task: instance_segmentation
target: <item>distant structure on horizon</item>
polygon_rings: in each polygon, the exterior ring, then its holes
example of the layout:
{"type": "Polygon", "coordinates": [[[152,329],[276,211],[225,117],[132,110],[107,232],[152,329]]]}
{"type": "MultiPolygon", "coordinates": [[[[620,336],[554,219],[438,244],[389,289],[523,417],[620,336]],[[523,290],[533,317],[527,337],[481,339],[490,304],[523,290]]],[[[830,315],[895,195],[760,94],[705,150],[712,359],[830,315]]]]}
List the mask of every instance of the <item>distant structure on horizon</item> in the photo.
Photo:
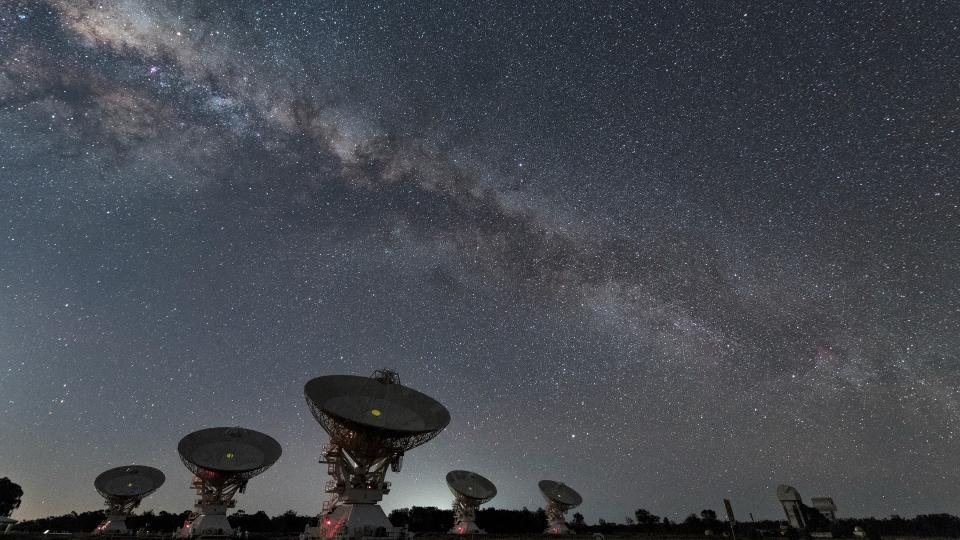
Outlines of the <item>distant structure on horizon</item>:
{"type": "Polygon", "coordinates": [[[5,516],[0,516],[0,534],[12,532],[14,526],[18,521],[18,520],[5,516]]]}
{"type": "Polygon", "coordinates": [[[830,522],[836,521],[836,513],[837,509],[836,505],[831,497],[812,497],[811,502],[813,507],[830,522]]]}
{"type": "Polygon", "coordinates": [[[777,487],[776,494],[785,512],[788,521],[791,526],[798,529],[802,529],[806,528],[806,523],[803,512],[801,496],[797,490],[791,486],[781,484],[777,487]]]}
{"type": "Polygon", "coordinates": [[[95,489],[105,500],[107,508],[106,519],[93,531],[93,535],[108,534],[129,534],[125,519],[138,507],[142,500],[158,489],[165,482],[165,475],[157,469],[146,466],[130,465],[110,469],[97,476],[94,482],[95,489]]]}
{"type": "Polygon", "coordinates": [[[574,490],[561,482],[550,480],[542,480],[537,484],[547,503],[546,511],[548,522],[548,527],[543,534],[572,534],[573,532],[567,527],[564,516],[567,511],[582,504],[582,496],[574,490]]]}

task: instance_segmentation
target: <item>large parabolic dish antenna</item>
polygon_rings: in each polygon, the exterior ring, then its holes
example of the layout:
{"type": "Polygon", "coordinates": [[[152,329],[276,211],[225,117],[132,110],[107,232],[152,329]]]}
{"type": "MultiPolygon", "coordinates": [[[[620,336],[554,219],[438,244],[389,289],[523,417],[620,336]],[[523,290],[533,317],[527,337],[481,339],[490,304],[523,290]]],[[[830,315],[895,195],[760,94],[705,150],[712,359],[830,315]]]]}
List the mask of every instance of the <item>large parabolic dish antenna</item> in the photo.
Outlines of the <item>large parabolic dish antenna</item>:
{"type": "Polygon", "coordinates": [[[498,493],[495,485],[489,480],[474,472],[459,470],[447,472],[446,479],[447,485],[455,497],[453,505],[454,515],[454,526],[449,532],[453,534],[482,534],[486,532],[478,528],[475,522],[476,518],[476,512],[480,505],[492,499],[498,493]]]}
{"type": "Polygon", "coordinates": [[[198,496],[194,511],[177,534],[181,537],[230,534],[232,530],[226,517],[226,511],[235,505],[234,498],[237,492],[243,492],[249,480],[269,468],[280,458],[282,451],[279,443],[270,436],[256,431],[238,427],[218,427],[199,430],[184,437],[178,444],[178,451],[185,466],[195,475],[193,486],[198,496]]]}
{"type": "Polygon", "coordinates": [[[396,532],[377,503],[389,492],[390,483],[385,481],[386,470],[400,471],[404,453],[427,442],[439,434],[450,423],[450,414],[444,406],[429,396],[401,384],[396,373],[388,370],[379,370],[370,377],[347,375],[334,375],[315,378],[305,384],[304,393],[311,412],[330,437],[330,443],[325,447],[322,462],[328,464],[328,473],[334,478],[326,485],[326,491],[331,494],[315,524],[307,525],[305,536],[317,538],[354,538],[375,536],[395,536],[396,532]]]}
{"type": "Polygon", "coordinates": [[[261,473],[274,464],[282,454],[281,446],[275,439],[263,433],[238,427],[220,427],[200,430],[183,437],[178,445],[178,451],[185,466],[198,477],[208,479],[212,483],[230,480],[247,480],[261,473]]]}
{"type": "Polygon", "coordinates": [[[565,522],[564,514],[569,510],[581,504],[583,500],[579,493],[563,483],[551,480],[542,480],[537,484],[547,503],[548,528],[544,532],[548,534],[567,534],[571,533],[565,522]]]}
{"type": "Polygon", "coordinates": [[[165,482],[165,476],[160,470],[151,467],[136,465],[128,465],[107,470],[96,477],[94,484],[96,491],[105,498],[107,509],[107,518],[94,530],[94,534],[123,534],[128,533],[125,518],[139,505],[143,498],[147,497],[159,488],[165,482]]]}

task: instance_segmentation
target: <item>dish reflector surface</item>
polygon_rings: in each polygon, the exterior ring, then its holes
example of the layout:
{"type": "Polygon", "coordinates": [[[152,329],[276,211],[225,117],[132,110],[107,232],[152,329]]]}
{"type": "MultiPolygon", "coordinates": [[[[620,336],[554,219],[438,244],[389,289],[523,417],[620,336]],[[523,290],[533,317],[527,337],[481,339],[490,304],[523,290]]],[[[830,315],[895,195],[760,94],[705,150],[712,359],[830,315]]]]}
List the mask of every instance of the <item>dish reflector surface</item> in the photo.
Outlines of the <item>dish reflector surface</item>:
{"type": "Polygon", "coordinates": [[[794,487],[787,485],[782,484],[777,486],[777,496],[780,501],[802,501],[801,497],[798,491],[794,487]]]}
{"type": "Polygon", "coordinates": [[[344,428],[355,433],[369,433],[383,439],[393,439],[391,446],[399,450],[408,450],[426,442],[446,427],[450,420],[450,414],[444,406],[429,396],[399,384],[384,383],[373,378],[349,375],[334,375],[315,378],[306,383],[304,391],[305,396],[316,419],[334,437],[344,428]]]}
{"type": "Polygon", "coordinates": [[[275,463],[281,455],[282,451],[279,443],[268,435],[252,430],[236,427],[219,427],[200,430],[187,435],[178,443],[178,451],[183,461],[189,469],[199,476],[204,472],[214,473],[214,476],[252,478],[275,463]]]}
{"type": "Polygon", "coordinates": [[[582,502],[582,497],[575,490],[560,482],[549,480],[541,480],[538,484],[538,486],[544,496],[549,500],[572,507],[579,506],[582,502]]]}
{"type": "Polygon", "coordinates": [[[132,465],[114,468],[106,471],[97,476],[94,483],[97,491],[106,498],[117,497],[145,497],[160,487],[165,482],[165,475],[159,470],[152,467],[136,465],[132,465]]]}

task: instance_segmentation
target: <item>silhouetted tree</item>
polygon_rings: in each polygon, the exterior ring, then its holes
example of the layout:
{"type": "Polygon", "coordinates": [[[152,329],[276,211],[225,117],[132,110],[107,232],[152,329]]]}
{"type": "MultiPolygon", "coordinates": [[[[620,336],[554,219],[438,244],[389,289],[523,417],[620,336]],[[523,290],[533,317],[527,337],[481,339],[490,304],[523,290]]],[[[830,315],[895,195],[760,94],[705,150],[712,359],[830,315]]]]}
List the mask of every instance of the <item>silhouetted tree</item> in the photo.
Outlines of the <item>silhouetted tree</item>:
{"type": "Polygon", "coordinates": [[[583,531],[585,527],[585,521],[584,517],[580,512],[574,513],[572,518],[571,527],[575,532],[579,533],[583,531]]]}
{"type": "MultiPolygon", "coordinates": [[[[867,533],[868,540],[877,540],[881,537],[923,537],[960,538],[960,517],[947,514],[929,514],[906,519],[896,515],[886,519],[866,518],[840,519],[829,526],[835,538],[851,538],[854,527],[859,526],[867,533]]],[[[539,534],[547,527],[546,514],[542,508],[535,511],[524,508],[520,510],[483,508],[477,512],[477,525],[493,534],[539,534]]],[[[309,518],[290,511],[272,518],[262,511],[251,514],[238,511],[229,517],[232,525],[252,533],[271,535],[299,533],[309,518]]],[[[68,532],[90,532],[105,518],[103,510],[97,510],[22,521],[17,528],[27,532],[41,532],[45,530],[68,532]]],[[[398,526],[413,523],[415,528],[426,532],[446,532],[452,525],[452,514],[450,510],[431,507],[415,507],[411,509],[397,509],[390,513],[391,522],[398,526]]],[[[148,511],[127,517],[127,525],[134,530],[146,529],[156,533],[169,533],[182,525],[189,512],[173,513],[148,511]]],[[[702,536],[711,522],[709,513],[701,513],[705,519],[691,513],[682,523],[676,524],[666,518],[649,522],[660,532],[672,535],[702,536]]],[[[774,537],[781,538],[780,527],[783,522],[770,520],[737,524],[737,538],[760,539],[774,537]]],[[[600,532],[627,536],[638,528],[600,520],[598,525],[586,526],[581,513],[574,513],[572,526],[582,533],[600,532]]],[[[802,532],[789,528],[782,538],[796,540],[802,532]]],[[[714,532],[726,531],[723,523],[714,532]]]]}
{"type": "Polygon", "coordinates": [[[252,514],[238,512],[230,516],[229,519],[231,526],[242,529],[245,531],[256,533],[269,532],[273,530],[272,519],[262,510],[252,514]]]}
{"type": "Polygon", "coordinates": [[[525,507],[520,510],[499,509],[491,507],[480,509],[477,513],[477,526],[492,534],[540,533],[547,527],[546,514],[541,508],[534,512],[525,507]]]}
{"type": "MultiPolygon", "coordinates": [[[[453,525],[453,511],[449,509],[439,509],[435,507],[421,507],[415,506],[411,508],[394,509],[387,517],[394,526],[407,526],[410,531],[419,533],[428,532],[447,532],[453,525]]],[[[478,526],[482,526],[480,517],[478,512],[478,526]]]]}
{"type": "Polygon", "coordinates": [[[183,526],[191,511],[185,511],[178,513],[171,513],[164,511],[159,511],[151,520],[149,530],[157,532],[172,532],[183,526]]]}
{"type": "Polygon", "coordinates": [[[543,531],[546,528],[548,523],[546,511],[542,508],[538,508],[534,513],[532,523],[536,523],[538,531],[539,532],[543,531]]]}
{"type": "Polygon", "coordinates": [[[9,517],[14,510],[20,507],[23,494],[23,488],[6,477],[0,478],[0,516],[5,517],[9,517]]]}
{"type": "Polygon", "coordinates": [[[908,523],[911,525],[910,533],[919,535],[930,536],[947,536],[956,537],[960,536],[960,518],[949,514],[932,514],[928,515],[919,515],[908,523]]]}
{"type": "Polygon", "coordinates": [[[153,528],[157,517],[151,509],[150,511],[146,511],[142,514],[128,516],[125,521],[128,528],[134,531],[137,531],[142,529],[147,530],[154,530],[153,528]]]}
{"type": "Polygon", "coordinates": [[[276,532],[289,533],[298,533],[302,531],[310,518],[307,516],[300,516],[293,510],[288,510],[282,514],[271,519],[271,531],[276,532]]]}
{"type": "Polygon", "coordinates": [[[394,527],[407,527],[409,523],[409,508],[400,508],[392,510],[388,516],[388,519],[394,527]]]}
{"type": "Polygon", "coordinates": [[[91,531],[105,519],[105,514],[103,510],[98,510],[79,513],[75,512],[59,516],[55,516],[22,522],[18,525],[18,529],[33,532],[41,532],[47,530],[69,532],[87,532],[91,531]]]}
{"type": "Polygon", "coordinates": [[[637,525],[642,529],[649,532],[660,522],[660,518],[647,510],[642,508],[635,511],[634,515],[637,525]]]}

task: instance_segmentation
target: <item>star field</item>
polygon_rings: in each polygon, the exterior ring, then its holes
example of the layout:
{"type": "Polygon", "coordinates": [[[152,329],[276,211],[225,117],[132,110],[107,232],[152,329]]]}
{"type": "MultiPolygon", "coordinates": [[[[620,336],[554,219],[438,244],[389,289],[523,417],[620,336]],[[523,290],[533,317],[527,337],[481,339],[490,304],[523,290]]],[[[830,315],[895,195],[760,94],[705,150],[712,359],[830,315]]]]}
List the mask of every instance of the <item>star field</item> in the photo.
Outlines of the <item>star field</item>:
{"type": "Polygon", "coordinates": [[[142,506],[178,512],[191,506],[190,476],[175,453],[178,439],[203,426],[238,425],[268,433],[283,444],[283,458],[238,497],[238,509],[316,513],[322,504],[326,469],[316,462],[326,437],[305,406],[302,385],[316,375],[396,369],[404,383],[436,398],[451,410],[452,423],[437,439],[408,454],[383,507],[450,504],[443,474],[452,469],[476,470],[499,486],[493,507],[539,507],[538,479],[559,479],[583,493],[586,520],[621,520],[639,507],[676,519],[731,498],[738,515],[780,516],[773,488],[788,482],[806,496],[830,495],[845,516],[955,512],[960,503],[954,471],[959,445],[960,230],[957,4],[950,2],[677,3],[606,6],[601,3],[243,2],[49,0],[5,2],[0,11],[0,471],[25,489],[18,520],[100,507],[92,480],[99,472],[128,462],[156,466],[168,482],[142,506]]]}

